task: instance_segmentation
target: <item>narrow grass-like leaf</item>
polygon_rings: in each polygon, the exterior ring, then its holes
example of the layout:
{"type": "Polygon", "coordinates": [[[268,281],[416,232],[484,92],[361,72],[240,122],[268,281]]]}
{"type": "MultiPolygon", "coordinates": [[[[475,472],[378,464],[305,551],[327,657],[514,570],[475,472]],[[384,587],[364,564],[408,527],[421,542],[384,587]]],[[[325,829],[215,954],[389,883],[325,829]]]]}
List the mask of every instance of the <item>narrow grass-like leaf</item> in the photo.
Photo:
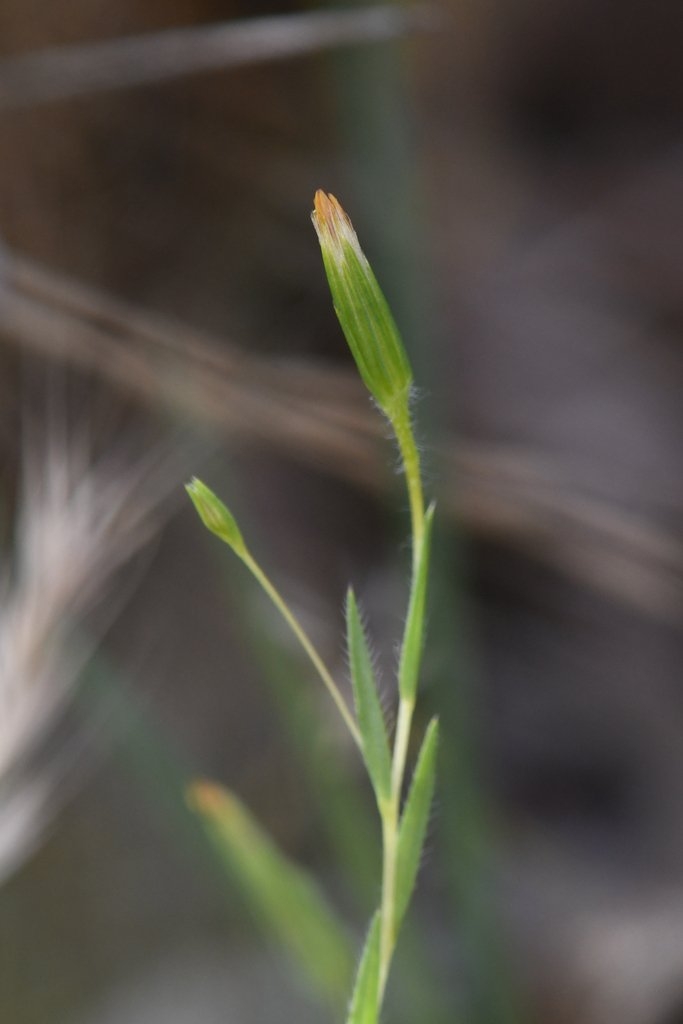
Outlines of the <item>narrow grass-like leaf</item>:
{"type": "Polygon", "coordinates": [[[435,507],[432,503],[426,513],[416,572],[412,581],[410,598],[399,664],[399,691],[402,699],[411,701],[415,700],[424,640],[425,614],[432,527],[435,507]]]}
{"type": "Polygon", "coordinates": [[[411,784],[409,795],[400,821],[397,858],[395,927],[397,931],[410,901],[414,888],[422,851],[435,786],[436,758],[438,743],[438,719],[432,719],[426,732],[411,784]]]}
{"type": "Polygon", "coordinates": [[[364,630],[353,591],[349,587],[346,606],[348,652],[358,724],[361,735],[364,759],[379,805],[390,798],[391,782],[391,760],[384,718],[379,698],[377,683],[364,630]]]}
{"type": "Polygon", "coordinates": [[[379,1009],[380,940],[381,931],[380,922],[380,915],[377,911],[372,919],[359,965],[346,1024],[377,1024],[379,1009]]]}
{"type": "Polygon", "coordinates": [[[233,515],[220,499],[201,481],[196,477],[186,486],[186,490],[194,505],[203,523],[208,529],[231,547],[239,557],[243,557],[247,550],[241,532],[233,515]]]}
{"type": "Polygon", "coordinates": [[[189,796],[190,806],[200,814],[230,876],[236,881],[253,912],[296,962],[317,992],[333,1005],[341,1005],[346,997],[353,973],[353,956],[350,942],[345,929],[311,877],[282,854],[236,796],[214,783],[203,781],[191,786],[189,796]]]}

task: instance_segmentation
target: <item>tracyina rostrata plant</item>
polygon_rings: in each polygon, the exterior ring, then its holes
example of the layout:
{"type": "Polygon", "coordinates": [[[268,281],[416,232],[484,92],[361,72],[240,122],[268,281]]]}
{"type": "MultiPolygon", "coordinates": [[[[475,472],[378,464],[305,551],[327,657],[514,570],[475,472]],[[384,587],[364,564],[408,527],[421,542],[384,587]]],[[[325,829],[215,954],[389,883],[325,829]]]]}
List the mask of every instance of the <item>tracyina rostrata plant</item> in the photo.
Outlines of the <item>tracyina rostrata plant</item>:
{"type": "MultiPolygon", "coordinates": [[[[363,759],[376,801],[381,825],[382,847],[381,898],[371,921],[348,1006],[347,1024],[377,1024],[396,943],[416,882],[435,783],[438,724],[435,719],[427,726],[404,803],[404,793],[422,653],[433,505],[425,510],[418,451],[411,423],[412,372],[396,324],[347,215],[334,197],[318,190],[312,215],[336,312],[360,374],[376,405],[388,420],[397,441],[410,504],[412,543],[412,569],[407,613],[398,662],[396,694],[398,706],[393,736],[387,730],[366,634],[353,590],[349,589],[346,601],[346,632],[355,710],[351,709],[307,633],[253,555],[233,515],[205,484],[195,478],[186,488],[205,526],[231,547],[263,588],[291,628],[337,707],[363,759]]],[[[282,941],[296,944],[299,958],[322,987],[333,991],[338,973],[333,965],[344,960],[342,929],[308,877],[278,853],[235,799],[214,785],[203,783],[193,788],[193,800],[239,876],[282,941]]]]}

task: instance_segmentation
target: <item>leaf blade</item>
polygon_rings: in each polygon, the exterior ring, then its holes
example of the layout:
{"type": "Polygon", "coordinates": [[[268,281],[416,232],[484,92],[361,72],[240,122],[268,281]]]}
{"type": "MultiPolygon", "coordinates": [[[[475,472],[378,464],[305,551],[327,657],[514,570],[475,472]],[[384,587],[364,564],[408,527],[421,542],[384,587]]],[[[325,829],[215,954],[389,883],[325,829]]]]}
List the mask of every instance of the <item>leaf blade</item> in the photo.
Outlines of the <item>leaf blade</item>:
{"type": "Polygon", "coordinates": [[[380,941],[381,931],[380,914],[378,910],[373,917],[368,932],[357,973],[347,1019],[347,1024],[377,1024],[379,1008],[380,941]]]}
{"type": "Polygon", "coordinates": [[[413,776],[409,793],[399,825],[395,892],[396,904],[395,919],[397,932],[408,907],[416,882],[436,780],[436,758],[438,746],[438,720],[434,717],[427,728],[413,776]]]}
{"type": "Polygon", "coordinates": [[[235,795],[212,782],[203,781],[193,784],[188,794],[190,806],[200,815],[228,874],[237,883],[248,904],[262,924],[284,947],[317,992],[333,1005],[344,1004],[353,973],[353,953],[346,931],[313,879],[282,853],[235,795]]]}
{"type": "Polygon", "coordinates": [[[391,759],[385,722],[380,702],[377,684],[365,633],[353,590],[349,588],[346,601],[347,641],[355,705],[365,763],[380,806],[390,798],[391,786],[391,759]]]}

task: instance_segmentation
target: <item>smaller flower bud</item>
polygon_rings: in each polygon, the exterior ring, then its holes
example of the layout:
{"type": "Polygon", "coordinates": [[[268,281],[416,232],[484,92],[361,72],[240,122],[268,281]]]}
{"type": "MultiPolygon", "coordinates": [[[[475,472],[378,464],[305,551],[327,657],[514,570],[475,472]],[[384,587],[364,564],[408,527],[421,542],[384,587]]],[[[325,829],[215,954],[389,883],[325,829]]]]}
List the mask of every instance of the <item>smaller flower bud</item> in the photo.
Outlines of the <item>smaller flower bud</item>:
{"type": "Polygon", "coordinates": [[[195,477],[186,487],[187,492],[191,499],[203,523],[208,529],[231,547],[240,558],[248,552],[240,530],[234,517],[228,509],[206,485],[195,477]]]}
{"type": "Polygon", "coordinates": [[[395,322],[373,272],[362,250],[350,220],[335,197],[318,190],[315,197],[312,219],[321,247],[324,265],[336,313],[362,379],[378,405],[391,420],[406,413],[412,379],[412,372],[395,322]]]}

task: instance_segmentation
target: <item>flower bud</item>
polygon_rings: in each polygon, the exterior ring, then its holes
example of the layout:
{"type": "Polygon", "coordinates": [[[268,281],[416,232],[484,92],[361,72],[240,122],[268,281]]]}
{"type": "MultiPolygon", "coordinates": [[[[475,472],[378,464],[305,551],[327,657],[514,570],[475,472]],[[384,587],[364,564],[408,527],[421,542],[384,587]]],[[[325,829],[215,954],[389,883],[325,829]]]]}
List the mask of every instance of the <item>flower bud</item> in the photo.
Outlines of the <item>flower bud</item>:
{"type": "Polygon", "coordinates": [[[247,551],[241,532],[233,515],[228,509],[206,485],[195,477],[186,487],[187,492],[191,499],[203,523],[208,529],[231,547],[238,556],[242,557],[247,551]]]}
{"type": "Polygon", "coordinates": [[[312,219],[321,247],[324,265],[336,313],[364,383],[379,406],[391,420],[406,413],[412,379],[412,372],[395,322],[373,272],[361,248],[350,220],[335,197],[318,190],[315,197],[312,219]]]}

